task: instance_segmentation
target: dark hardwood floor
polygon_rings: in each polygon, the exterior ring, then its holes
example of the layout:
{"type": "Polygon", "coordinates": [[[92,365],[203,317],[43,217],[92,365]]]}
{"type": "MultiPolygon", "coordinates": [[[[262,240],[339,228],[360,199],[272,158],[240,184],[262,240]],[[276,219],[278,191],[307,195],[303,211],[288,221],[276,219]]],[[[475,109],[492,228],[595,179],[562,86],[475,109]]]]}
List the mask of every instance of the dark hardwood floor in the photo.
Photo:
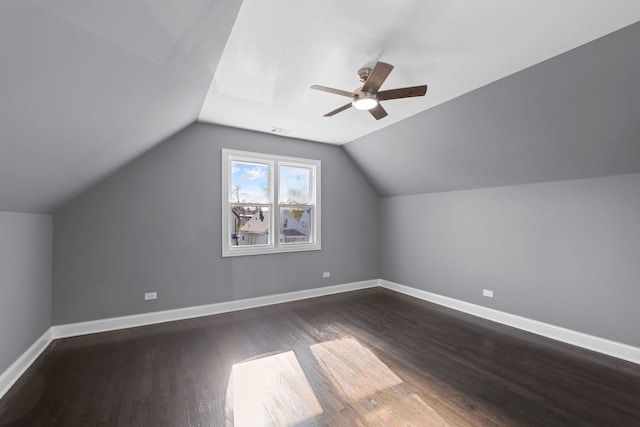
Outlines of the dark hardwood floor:
{"type": "Polygon", "coordinates": [[[54,341],[0,402],[0,426],[291,426],[407,426],[640,426],[640,366],[563,344],[382,289],[370,289],[239,312],[54,341]]]}

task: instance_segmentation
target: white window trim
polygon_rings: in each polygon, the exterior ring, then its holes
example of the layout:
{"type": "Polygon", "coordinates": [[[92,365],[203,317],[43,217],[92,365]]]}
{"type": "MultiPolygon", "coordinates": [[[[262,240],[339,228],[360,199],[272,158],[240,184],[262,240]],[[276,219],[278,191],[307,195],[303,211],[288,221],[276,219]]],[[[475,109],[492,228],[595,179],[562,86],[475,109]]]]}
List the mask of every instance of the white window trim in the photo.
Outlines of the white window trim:
{"type": "Polygon", "coordinates": [[[233,150],[222,148],[222,256],[225,257],[319,250],[321,249],[321,161],[316,160],[233,150]],[[269,195],[269,205],[273,207],[269,217],[270,243],[265,245],[243,245],[235,246],[231,245],[231,204],[230,200],[231,188],[230,166],[232,161],[249,162],[253,161],[268,164],[271,172],[268,179],[269,195]],[[309,205],[313,207],[311,211],[313,216],[310,237],[310,242],[300,243],[280,243],[279,220],[280,216],[279,191],[279,165],[290,166],[298,166],[309,168],[312,182],[310,192],[310,201],[309,205]]]}

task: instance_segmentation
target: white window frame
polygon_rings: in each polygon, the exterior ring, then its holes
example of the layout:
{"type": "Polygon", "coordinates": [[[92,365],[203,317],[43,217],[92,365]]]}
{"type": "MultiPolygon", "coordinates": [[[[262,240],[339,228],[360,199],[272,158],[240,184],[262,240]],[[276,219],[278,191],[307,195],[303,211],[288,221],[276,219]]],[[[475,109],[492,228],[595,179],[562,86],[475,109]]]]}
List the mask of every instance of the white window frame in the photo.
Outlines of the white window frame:
{"type": "Polygon", "coordinates": [[[222,148],[222,256],[225,257],[319,250],[321,249],[321,162],[317,160],[241,151],[222,148]],[[262,245],[241,245],[235,246],[231,244],[231,206],[235,203],[231,201],[232,188],[231,171],[231,165],[233,161],[264,164],[268,165],[269,171],[269,176],[267,180],[268,192],[268,204],[252,203],[251,206],[268,206],[270,210],[269,219],[269,243],[262,245]],[[305,205],[279,205],[279,170],[280,166],[304,167],[310,169],[310,186],[309,203],[305,205]],[[284,243],[280,242],[280,217],[282,208],[298,208],[301,207],[311,207],[311,218],[309,242],[284,243]]]}

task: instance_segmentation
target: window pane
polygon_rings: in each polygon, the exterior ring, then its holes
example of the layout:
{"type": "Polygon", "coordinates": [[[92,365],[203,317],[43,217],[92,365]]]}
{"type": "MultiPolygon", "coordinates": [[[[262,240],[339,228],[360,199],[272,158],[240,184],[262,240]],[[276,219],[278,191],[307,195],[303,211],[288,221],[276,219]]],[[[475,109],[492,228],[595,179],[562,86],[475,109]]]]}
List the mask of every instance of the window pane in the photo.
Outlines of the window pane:
{"type": "Polygon", "coordinates": [[[265,245],[269,244],[270,235],[269,230],[269,209],[265,207],[245,206],[237,206],[232,206],[230,220],[231,240],[230,244],[233,246],[252,245],[265,245]]]}
{"type": "Polygon", "coordinates": [[[279,171],[279,204],[306,204],[310,202],[310,168],[287,166],[280,166],[279,171]]]}
{"type": "Polygon", "coordinates": [[[266,164],[232,161],[231,185],[230,198],[230,203],[269,203],[268,186],[269,166],[266,164]]]}
{"type": "Polygon", "coordinates": [[[281,208],[280,223],[280,243],[302,243],[310,241],[311,219],[311,208],[281,208]]]}

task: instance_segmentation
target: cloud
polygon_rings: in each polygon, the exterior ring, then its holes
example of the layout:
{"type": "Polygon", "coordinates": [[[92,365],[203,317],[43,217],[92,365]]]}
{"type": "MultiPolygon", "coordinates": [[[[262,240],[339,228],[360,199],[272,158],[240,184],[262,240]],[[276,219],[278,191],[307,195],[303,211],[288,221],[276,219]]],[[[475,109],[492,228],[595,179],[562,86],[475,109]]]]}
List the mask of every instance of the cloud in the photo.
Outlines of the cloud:
{"type": "Polygon", "coordinates": [[[296,199],[300,198],[302,195],[302,191],[298,189],[289,189],[287,193],[287,195],[289,198],[296,199]]]}
{"type": "Polygon", "coordinates": [[[243,179],[250,180],[252,181],[258,179],[267,177],[266,176],[266,168],[253,167],[255,168],[245,169],[241,177],[243,179]]]}

